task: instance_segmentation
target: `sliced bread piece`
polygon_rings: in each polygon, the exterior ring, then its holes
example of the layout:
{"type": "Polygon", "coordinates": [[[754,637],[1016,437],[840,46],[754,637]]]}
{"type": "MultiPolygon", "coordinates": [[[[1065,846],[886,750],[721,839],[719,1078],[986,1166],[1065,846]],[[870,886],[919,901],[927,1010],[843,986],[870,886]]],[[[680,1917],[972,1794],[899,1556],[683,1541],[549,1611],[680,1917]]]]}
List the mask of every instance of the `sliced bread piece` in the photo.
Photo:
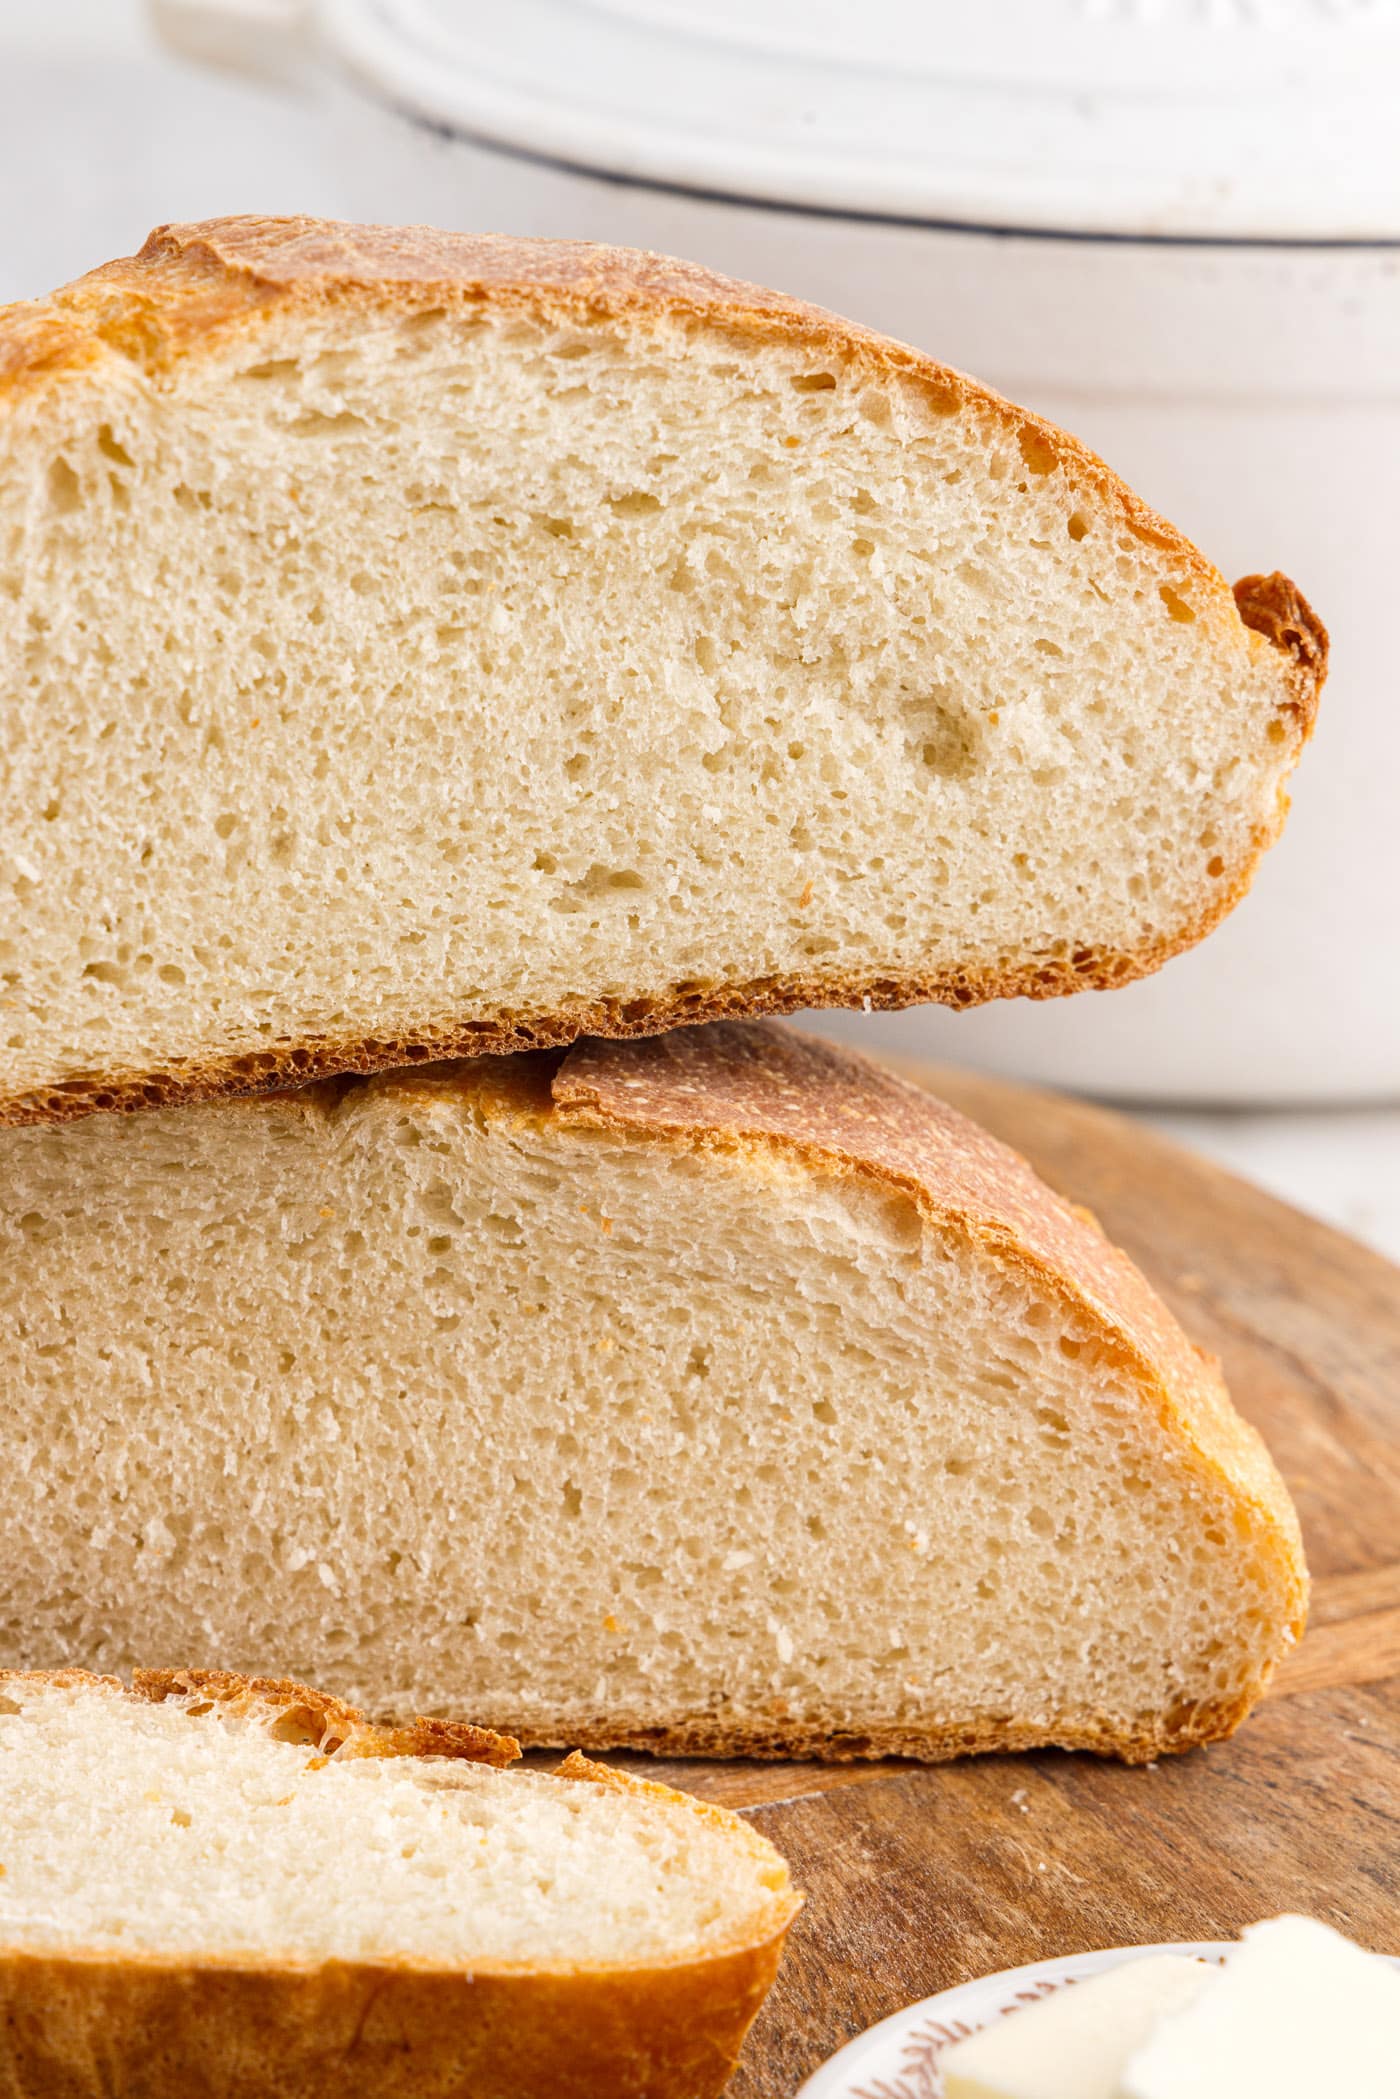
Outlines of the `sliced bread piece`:
{"type": "Polygon", "coordinates": [[[408,1729],[375,1729],[356,1711],[295,1683],[197,1671],[137,1672],[133,1688],[82,1671],[0,1678],[0,2091],[26,2099],[319,2099],[339,2088],[387,2099],[709,2099],[721,2090],[774,1973],[798,1901],[776,1850],[736,1815],[572,1757],[553,1775],[495,1770],[518,1753],[513,1741],[428,1720],[408,1729]]]}
{"type": "Polygon", "coordinates": [[[160,229],[141,252],[0,321],[0,1121],[264,1088],[289,1079],[807,1006],[1048,995],[1135,978],[1206,932],[1243,892],[1285,809],[1284,783],[1312,724],[1326,635],[1285,577],[1250,577],[1235,589],[1075,440],[929,359],[817,310],[678,262],[603,248],[290,220],[239,219],[160,229]]]}
{"type": "Polygon", "coordinates": [[[289,1665],[381,1710],[471,1712],[532,1742],[723,1752],[922,1756],[1060,1742],[1142,1759],[1229,1732],[1259,1695],[1303,1615],[1305,1580],[1293,1507],[1258,1438],[1133,1266],[1012,1153],[910,1084],[777,1025],[755,1022],[320,1087],[290,1096],[7,1132],[0,1149],[0,1661],[94,1658],[106,1669],[214,1652],[250,1670],[289,1665]]]}

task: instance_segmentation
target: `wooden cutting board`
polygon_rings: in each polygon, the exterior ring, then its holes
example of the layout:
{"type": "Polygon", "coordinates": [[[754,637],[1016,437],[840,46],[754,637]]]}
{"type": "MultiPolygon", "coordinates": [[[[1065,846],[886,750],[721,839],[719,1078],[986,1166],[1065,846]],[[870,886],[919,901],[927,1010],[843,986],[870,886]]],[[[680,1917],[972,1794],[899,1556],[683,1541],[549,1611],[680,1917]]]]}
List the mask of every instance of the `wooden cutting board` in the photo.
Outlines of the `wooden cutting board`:
{"type": "Polygon", "coordinates": [[[1221,1356],[1237,1406],[1264,1433],[1299,1506],[1315,1587],[1310,1630],[1264,1705],[1233,1740],[1140,1770],[1058,1753],[976,1759],[932,1768],[893,1763],[841,1767],[616,1759],[705,1796],[743,1809],[786,1855],[807,1898],[776,1986],[750,2038],[729,2099],[790,2099],[806,2076],[847,2040],[905,2004],[974,1976],[1053,1955],[1107,1945],[1233,1936],[1244,1923],[1290,1908],[1317,1914],[1371,1946],[1400,1954],[1400,1267],[1121,1117],[1060,1098],[965,1073],[905,1065],[904,1069],[1024,1152],[1052,1186],[1090,1206],[1172,1305],[1191,1336],[1221,1356]]]}

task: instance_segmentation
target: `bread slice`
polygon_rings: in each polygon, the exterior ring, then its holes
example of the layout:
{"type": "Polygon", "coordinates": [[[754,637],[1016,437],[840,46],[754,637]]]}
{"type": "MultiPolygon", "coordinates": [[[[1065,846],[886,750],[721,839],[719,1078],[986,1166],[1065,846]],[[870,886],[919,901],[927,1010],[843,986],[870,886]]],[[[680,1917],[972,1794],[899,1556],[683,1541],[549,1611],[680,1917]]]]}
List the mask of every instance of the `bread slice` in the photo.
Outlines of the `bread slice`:
{"type": "Polygon", "coordinates": [[[0,1149],[0,1661],[89,1658],[109,1670],[200,1653],[258,1671],[280,1663],[384,1711],[470,1712],[531,1742],[723,1753],[920,1756],[1057,1743],[1142,1759],[1229,1732],[1257,1698],[1303,1617],[1305,1578],[1293,1509],[1262,1445],[1138,1272],[1016,1156],[912,1085],[775,1024],[755,1022],[319,1087],[293,1096],[10,1131],[0,1149]]]}
{"type": "Polygon", "coordinates": [[[607,248],[247,218],[157,231],[140,254],[0,319],[0,1115],[11,1122],[266,1087],[297,1078],[811,1006],[1043,996],[1135,978],[1207,931],[1243,892],[1285,809],[1284,783],[1310,727],[1326,651],[1323,630],[1285,577],[1250,577],[1232,592],[1204,559],[1074,440],[929,359],[819,311],[684,264],[607,248]]]}
{"type": "Polygon", "coordinates": [[[396,2099],[703,2099],[719,2093],[773,1975],[798,1901],[777,1851],[736,1815],[572,1757],[553,1775],[501,1772],[517,1745],[479,1730],[419,1721],[411,1730],[374,1729],[354,1710],[294,1683],[185,1670],[137,1673],[133,1687],[82,1672],[0,1677],[0,2089],[20,2099],[316,2099],[341,2089],[396,2099]]]}

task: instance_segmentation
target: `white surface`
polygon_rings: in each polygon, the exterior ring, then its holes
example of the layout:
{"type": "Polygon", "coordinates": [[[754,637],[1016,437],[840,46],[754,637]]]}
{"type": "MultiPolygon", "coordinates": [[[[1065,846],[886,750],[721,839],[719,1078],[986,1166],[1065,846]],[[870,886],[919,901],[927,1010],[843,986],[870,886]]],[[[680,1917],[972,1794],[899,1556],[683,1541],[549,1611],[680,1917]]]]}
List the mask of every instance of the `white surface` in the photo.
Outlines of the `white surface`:
{"type": "MultiPolygon", "coordinates": [[[[957,2040],[1004,2016],[1009,2016],[1072,1982],[1077,1983],[1148,1955],[1178,1954],[1219,1963],[1239,1950],[1236,1942],[1180,1942],[1088,1952],[1040,1962],[972,1981],[909,2006],[847,2045],[802,2086],[795,2099],[944,2099],[940,2063],[957,2040]]],[[[1239,2099],[1263,2099],[1262,2089],[1251,2082],[1239,2088],[1239,2099]]],[[[1319,2086],[1317,2099],[1342,2099],[1341,2089],[1319,2086]]],[[[1400,1973],[1400,1961],[1384,1957],[1388,1966],[1400,1973]]],[[[1368,2092],[1364,2099],[1382,2099],[1368,2092]]]]}
{"type": "Polygon", "coordinates": [[[1297,776],[1293,818],[1245,904],[1209,941],[1151,980],[1108,996],[832,1021],[864,1041],[1133,1099],[1257,1102],[1400,1100],[1399,828],[1393,814],[1400,736],[1390,604],[1400,560],[1400,513],[1387,494],[1400,480],[1400,249],[1233,249],[983,236],[739,206],[586,176],[427,133],[329,72],[302,98],[156,55],[138,33],[135,0],[55,0],[42,11],[0,12],[0,168],[25,203],[0,224],[0,297],[33,293],[137,244],[154,221],[236,210],[300,211],[609,239],[684,254],[849,311],[982,376],[1076,431],[1197,540],[1229,576],[1279,565],[1301,580],[1333,630],[1333,671],[1316,735],[1297,776]]]}
{"type": "Polygon", "coordinates": [[[1121,2099],[1235,2099],[1252,2090],[1276,2099],[1314,2099],[1331,2092],[1349,2099],[1395,2099],[1400,2085],[1400,1974],[1317,1919],[1285,1915],[1252,1926],[1226,1961],[1217,1984],[1155,2028],[1125,2068],[1121,2099]]]}
{"type": "MultiPolygon", "coordinates": [[[[1343,8],[1313,0],[1221,7],[1176,0],[1104,5],[1084,0],[989,0],[957,17],[917,0],[596,0],[323,0],[314,10],[326,42],[388,100],[472,136],[597,171],[753,199],[966,224],[1135,234],[1383,239],[1400,236],[1400,161],[1392,150],[1392,85],[1400,59],[1400,12],[1390,0],[1343,8]]],[[[269,0],[160,0],[163,18],[189,12],[204,32],[215,12],[237,26],[270,19],[269,0]]]]}

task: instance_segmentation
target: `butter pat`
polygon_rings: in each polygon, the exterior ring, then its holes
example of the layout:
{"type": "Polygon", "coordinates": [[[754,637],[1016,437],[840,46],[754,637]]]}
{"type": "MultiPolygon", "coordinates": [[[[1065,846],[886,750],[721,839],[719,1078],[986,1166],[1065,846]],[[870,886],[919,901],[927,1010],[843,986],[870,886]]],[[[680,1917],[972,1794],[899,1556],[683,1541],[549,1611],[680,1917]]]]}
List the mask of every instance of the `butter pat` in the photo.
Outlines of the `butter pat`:
{"type": "Polygon", "coordinates": [[[1002,2017],[996,2024],[955,2045],[941,2060],[945,2099],[1118,2099],[1125,2065],[1164,2016],[1181,2011],[1219,1980],[1219,1971],[1179,1955],[1152,1955],[1058,1990],[1054,1995],[1002,2017]]]}
{"type": "Polygon", "coordinates": [[[1123,2077],[1122,2099],[1249,2099],[1256,2094],[1283,2099],[1400,2099],[1400,1973],[1316,1920],[1287,1915],[1249,1928],[1210,1991],[1161,2021],[1133,2054],[1123,2077]]]}

